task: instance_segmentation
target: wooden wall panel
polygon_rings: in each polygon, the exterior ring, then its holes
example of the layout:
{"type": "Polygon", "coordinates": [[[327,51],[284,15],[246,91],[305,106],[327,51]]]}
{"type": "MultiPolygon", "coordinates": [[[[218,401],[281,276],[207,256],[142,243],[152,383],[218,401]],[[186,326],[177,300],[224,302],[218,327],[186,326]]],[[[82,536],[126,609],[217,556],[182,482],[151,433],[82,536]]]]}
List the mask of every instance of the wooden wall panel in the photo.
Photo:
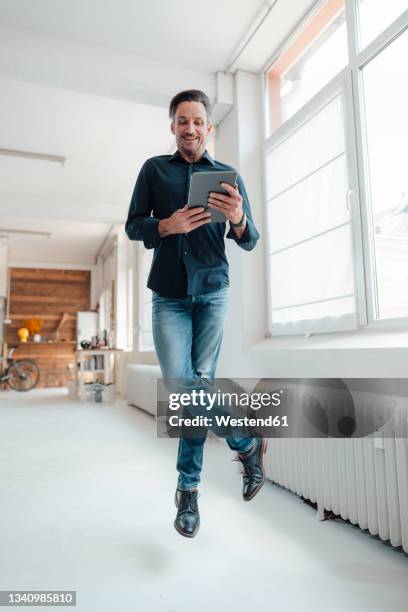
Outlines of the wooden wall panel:
{"type": "Polygon", "coordinates": [[[74,351],[76,344],[76,312],[90,310],[90,293],[91,271],[30,268],[10,268],[10,317],[12,324],[5,327],[5,339],[8,346],[19,345],[15,353],[16,358],[28,356],[36,360],[41,370],[41,386],[62,386],[72,377],[68,367],[75,359],[74,351]],[[43,326],[40,332],[43,340],[40,344],[32,343],[31,336],[28,343],[19,343],[17,331],[23,324],[23,319],[38,318],[43,320],[43,326]],[[59,333],[59,342],[55,342],[55,332],[61,317],[66,312],[69,316],[59,333]]]}
{"type": "Polygon", "coordinates": [[[18,348],[14,353],[13,357],[17,359],[22,358],[29,358],[35,360],[40,369],[40,381],[36,388],[45,387],[58,387],[65,386],[69,380],[74,380],[74,376],[76,355],[76,343],[72,342],[49,343],[43,342],[40,343],[28,342],[18,344],[18,348]]]}

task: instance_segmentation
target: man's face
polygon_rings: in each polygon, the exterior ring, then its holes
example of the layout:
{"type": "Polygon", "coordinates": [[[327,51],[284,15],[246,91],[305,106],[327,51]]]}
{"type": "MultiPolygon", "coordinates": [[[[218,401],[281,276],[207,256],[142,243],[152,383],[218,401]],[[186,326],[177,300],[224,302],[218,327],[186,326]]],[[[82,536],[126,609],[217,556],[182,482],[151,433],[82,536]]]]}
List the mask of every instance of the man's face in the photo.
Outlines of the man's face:
{"type": "Polygon", "coordinates": [[[207,138],[212,130],[212,124],[208,122],[205,107],[201,102],[190,102],[186,101],[179,104],[176,110],[175,119],[171,124],[171,132],[175,135],[178,149],[183,156],[194,159],[199,159],[204,154],[207,138]]]}

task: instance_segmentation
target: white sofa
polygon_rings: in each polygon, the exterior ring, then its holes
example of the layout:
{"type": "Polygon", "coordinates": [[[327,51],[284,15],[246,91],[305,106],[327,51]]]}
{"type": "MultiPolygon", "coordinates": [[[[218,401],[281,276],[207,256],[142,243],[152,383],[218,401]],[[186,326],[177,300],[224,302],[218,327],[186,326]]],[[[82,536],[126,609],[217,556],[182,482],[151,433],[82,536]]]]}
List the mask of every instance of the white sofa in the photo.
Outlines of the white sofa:
{"type": "Polygon", "coordinates": [[[127,364],[126,371],[126,395],[128,403],[136,406],[155,416],[157,415],[157,379],[162,376],[159,366],[152,365],[132,364],[127,364]]]}

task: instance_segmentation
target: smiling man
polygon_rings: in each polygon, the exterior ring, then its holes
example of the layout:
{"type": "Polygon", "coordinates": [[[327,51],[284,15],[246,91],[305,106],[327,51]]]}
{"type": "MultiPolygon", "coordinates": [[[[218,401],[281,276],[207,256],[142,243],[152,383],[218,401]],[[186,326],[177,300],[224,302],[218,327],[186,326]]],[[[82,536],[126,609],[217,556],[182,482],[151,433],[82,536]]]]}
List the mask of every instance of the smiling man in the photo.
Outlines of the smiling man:
{"type": "MultiPolygon", "coordinates": [[[[203,91],[188,90],[179,93],[171,100],[169,110],[172,132],[176,137],[177,151],[172,155],[162,155],[148,159],[140,171],[132,197],[125,231],[131,240],[142,240],[145,247],[155,251],[147,285],[153,292],[152,328],[155,347],[163,378],[188,379],[200,383],[214,378],[220,349],[228,301],[229,276],[224,239],[226,228],[226,222],[211,223],[210,213],[203,208],[188,209],[186,204],[190,178],[193,172],[233,170],[230,166],[214,160],[206,150],[206,142],[213,129],[210,119],[211,109],[209,99],[203,91]]],[[[200,523],[197,501],[205,437],[189,438],[181,437],[179,443],[177,462],[178,478],[176,494],[177,515],[174,524],[179,533],[187,537],[195,537],[200,523]]],[[[230,225],[226,238],[234,240],[238,246],[248,251],[254,248],[259,237],[253,221],[246,191],[240,176],[235,187],[222,183],[228,194],[211,193],[208,200],[209,206],[224,213],[230,225]]],[[[244,469],[243,498],[248,501],[254,497],[264,482],[262,459],[266,447],[264,440],[228,437],[227,442],[232,450],[236,451],[244,469]]]]}

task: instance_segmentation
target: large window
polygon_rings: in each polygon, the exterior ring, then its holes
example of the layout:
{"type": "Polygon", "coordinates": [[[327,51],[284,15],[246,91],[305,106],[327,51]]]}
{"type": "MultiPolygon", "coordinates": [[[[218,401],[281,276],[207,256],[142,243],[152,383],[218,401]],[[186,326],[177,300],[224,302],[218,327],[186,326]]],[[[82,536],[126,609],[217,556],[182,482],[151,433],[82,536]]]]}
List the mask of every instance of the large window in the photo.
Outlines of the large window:
{"type": "Polygon", "coordinates": [[[266,153],[265,163],[268,235],[270,326],[272,334],[308,333],[352,329],[358,325],[383,323],[385,319],[405,318],[408,323],[408,292],[405,288],[408,278],[408,215],[406,157],[407,128],[406,109],[408,105],[405,73],[407,11],[395,21],[401,11],[395,7],[382,10],[383,30],[393,22],[384,35],[373,27],[379,18],[371,0],[350,0],[329,0],[322,2],[297,33],[279,53],[266,73],[267,92],[266,153]],[[359,41],[368,40],[367,27],[376,41],[365,51],[359,41]]]}

